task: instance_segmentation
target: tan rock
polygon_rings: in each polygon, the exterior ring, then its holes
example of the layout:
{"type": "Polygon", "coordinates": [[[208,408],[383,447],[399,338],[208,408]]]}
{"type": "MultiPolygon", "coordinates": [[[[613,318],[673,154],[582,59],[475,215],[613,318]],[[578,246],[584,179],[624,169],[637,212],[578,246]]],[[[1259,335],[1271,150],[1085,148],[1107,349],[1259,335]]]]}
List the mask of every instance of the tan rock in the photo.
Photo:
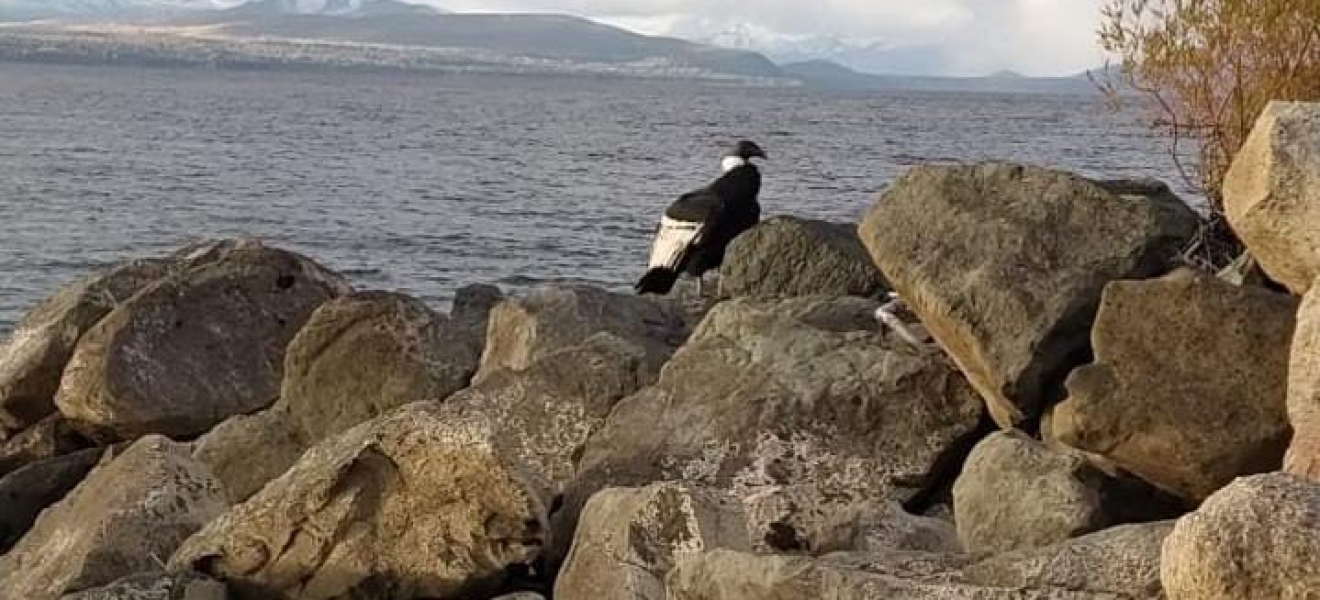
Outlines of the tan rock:
{"type": "Polygon", "coordinates": [[[1124,522],[1174,517],[1182,513],[1182,506],[1171,498],[1163,497],[1137,482],[1113,478],[1094,466],[1080,453],[1050,448],[1018,431],[1004,431],[990,435],[973,449],[953,487],[954,510],[960,539],[968,552],[1002,552],[1047,546],[1124,522]]]}
{"type": "Polygon", "coordinates": [[[883,553],[888,552],[961,553],[963,549],[953,522],[947,519],[909,514],[898,503],[887,503],[881,510],[860,515],[853,524],[858,536],[848,548],[861,553],[883,553]]]}
{"type": "Polygon", "coordinates": [[[445,414],[439,405],[417,402],[315,445],[286,473],[191,537],[170,560],[173,569],[192,568],[226,582],[241,598],[331,599],[354,593],[376,598],[453,597],[459,594],[479,595],[500,584],[506,572],[537,560],[546,535],[545,497],[520,466],[494,441],[496,424],[476,418],[445,414]]]}
{"type": "Polygon", "coordinates": [[[1273,473],[1239,479],[1207,499],[1200,509],[1180,519],[1163,546],[1161,578],[1169,600],[1314,600],[1320,597],[1320,506],[1320,486],[1292,475],[1273,473]]]}
{"type": "Polygon", "coordinates": [[[1293,437],[1285,459],[1285,470],[1320,483],[1320,286],[1314,286],[1307,292],[1298,311],[1296,328],[1293,336],[1289,364],[1287,400],[1288,415],[1293,431],[1293,437]]]}
{"type": "Polygon", "coordinates": [[[1117,594],[1080,592],[1054,588],[1000,588],[976,586],[950,581],[948,576],[914,573],[925,568],[943,569],[946,565],[938,556],[909,557],[906,564],[896,567],[891,556],[875,562],[863,556],[843,555],[818,558],[778,555],[755,555],[723,550],[681,557],[667,579],[670,600],[799,600],[807,598],[825,598],[835,600],[1128,600],[1117,594]]]}
{"type": "Polygon", "coordinates": [[[1066,382],[1070,397],[1055,408],[1050,422],[1055,436],[1068,445],[1098,454],[1163,489],[1198,502],[1237,476],[1279,469],[1290,434],[1285,407],[1288,348],[1293,329],[1296,300],[1261,288],[1237,287],[1210,276],[1180,272],[1158,280],[1114,282],[1106,288],[1093,335],[1096,363],[1076,370],[1066,382]]]}
{"type": "Polygon", "coordinates": [[[1063,172],[1006,164],[986,164],[971,166],[930,166],[913,169],[890,186],[863,220],[859,233],[881,271],[984,397],[997,423],[1006,428],[1036,416],[1062,392],[1057,388],[1065,374],[1085,358],[1091,324],[1104,285],[1111,280],[1155,276],[1167,271],[1196,230],[1198,218],[1161,184],[1092,181],[1063,172]]]}
{"type": "Polygon", "coordinates": [[[646,357],[641,347],[608,333],[600,333],[578,345],[544,355],[523,371],[503,370],[491,374],[474,386],[450,396],[445,402],[447,410],[460,414],[477,414],[501,425],[496,432],[503,448],[519,458],[553,493],[560,493],[575,475],[575,461],[589,437],[601,427],[618,401],[647,384],[646,357]]]}
{"type": "Polygon", "coordinates": [[[662,483],[640,488],[609,488],[594,495],[584,509],[571,551],[555,585],[555,597],[561,600],[591,600],[601,598],[625,598],[639,600],[665,600],[664,577],[680,556],[717,548],[750,551],[751,547],[745,514],[736,500],[722,492],[697,488],[679,483],[662,483]]]}
{"type": "Polygon", "coordinates": [[[477,368],[479,344],[467,336],[468,331],[410,296],[385,292],[361,292],[330,300],[317,308],[287,348],[279,403],[307,442],[320,441],[405,404],[426,400],[440,400],[465,387],[477,368]]]}
{"type": "Polygon", "coordinates": [[[68,496],[41,514],[33,527],[11,552],[0,559],[0,588],[12,597],[27,600],[57,599],[64,593],[105,585],[126,576],[158,567],[187,537],[227,509],[222,489],[205,467],[190,458],[188,446],[157,436],[147,436],[134,443],[122,454],[96,468],[68,496]]]}
{"type": "Polygon", "coordinates": [[[1173,528],[1173,520],[1152,523],[1118,526],[1044,547],[1019,550],[994,556],[963,569],[959,579],[970,584],[1007,588],[1045,589],[1054,588],[1097,593],[1111,593],[1134,599],[1163,599],[1160,577],[1161,550],[1164,541],[1173,528]]]}
{"type": "Polygon", "coordinates": [[[1225,209],[1230,224],[1269,276],[1299,295],[1305,292],[1320,273],[1320,103],[1271,102],[1260,115],[1250,135],[1241,147],[1224,179],[1223,194],[1225,209]]]}
{"type": "Polygon", "coordinates": [[[166,573],[154,572],[140,574],[124,578],[105,586],[66,595],[60,600],[228,600],[229,596],[226,587],[221,583],[192,572],[166,573]]]}
{"type": "Polygon", "coordinates": [[[580,344],[598,333],[610,333],[639,346],[646,352],[648,373],[655,374],[686,337],[687,328],[681,307],[671,301],[610,292],[586,286],[546,286],[534,290],[525,297],[505,299],[491,311],[485,349],[476,382],[502,369],[518,371],[528,369],[540,356],[580,344]]]}
{"type": "Polygon", "coordinates": [[[54,400],[64,369],[81,337],[115,307],[126,301],[144,287],[165,276],[169,262],[162,260],[141,260],[93,273],[59,289],[54,295],[31,310],[20,322],[7,344],[0,348],[0,429],[20,430],[55,412],[54,400]]]}
{"type": "Polygon", "coordinates": [[[193,458],[206,465],[222,483],[230,503],[235,504],[245,501],[272,480],[276,479],[295,463],[307,447],[296,427],[280,407],[273,408],[251,415],[239,415],[229,418],[193,443],[193,458]]]}
{"type": "Polygon", "coordinates": [[[112,311],[83,336],[67,366],[55,401],[61,412],[84,431],[104,439],[131,439],[151,432],[186,437],[202,433],[230,416],[253,412],[272,404],[278,395],[285,348],[317,305],[348,290],[342,279],[301,256],[244,240],[203,246],[180,258],[181,265],[174,274],[150,285],[112,311]]]}

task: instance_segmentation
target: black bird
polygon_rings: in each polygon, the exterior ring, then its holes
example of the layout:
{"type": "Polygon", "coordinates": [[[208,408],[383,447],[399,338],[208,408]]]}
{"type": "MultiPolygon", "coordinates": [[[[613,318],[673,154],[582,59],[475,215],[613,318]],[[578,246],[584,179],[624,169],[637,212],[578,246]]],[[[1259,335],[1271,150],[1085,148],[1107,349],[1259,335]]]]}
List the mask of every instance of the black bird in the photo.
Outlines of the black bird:
{"type": "Polygon", "coordinates": [[[761,210],[757,200],[761,184],[761,175],[751,158],[766,158],[764,151],[752,141],[739,141],[722,159],[723,175],[706,187],[683,195],[665,210],[654,240],[646,273],[634,287],[638,293],[667,294],[682,272],[697,278],[700,295],[703,273],[721,266],[727,246],[736,236],[759,222],[761,210]]]}

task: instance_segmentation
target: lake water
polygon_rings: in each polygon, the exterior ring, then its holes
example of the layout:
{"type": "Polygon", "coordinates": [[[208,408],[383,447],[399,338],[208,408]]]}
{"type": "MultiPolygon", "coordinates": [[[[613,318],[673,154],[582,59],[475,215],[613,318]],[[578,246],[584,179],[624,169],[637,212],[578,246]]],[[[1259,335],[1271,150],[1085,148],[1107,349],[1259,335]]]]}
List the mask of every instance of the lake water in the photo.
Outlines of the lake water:
{"type": "Polygon", "coordinates": [[[26,309],[78,274],[121,258],[161,254],[198,238],[244,235],[301,251],[350,276],[359,287],[406,290],[442,309],[457,286],[489,281],[514,290],[547,280],[570,279],[624,289],[640,273],[658,213],[679,193],[704,184],[717,173],[721,144],[744,136],[758,141],[768,152],[762,201],[765,211],[855,222],[896,173],[921,162],[1003,159],[1065,167],[1090,175],[1155,177],[1176,183],[1176,170],[1162,145],[1132,115],[1109,112],[1098,98],[1078,96],[810,92],[790,89],[744,89],[683,83],[549,78],[511,78],[344,72],[233,72],[132,68],[57,67],[0,63],[0,336],[26,309]]]}

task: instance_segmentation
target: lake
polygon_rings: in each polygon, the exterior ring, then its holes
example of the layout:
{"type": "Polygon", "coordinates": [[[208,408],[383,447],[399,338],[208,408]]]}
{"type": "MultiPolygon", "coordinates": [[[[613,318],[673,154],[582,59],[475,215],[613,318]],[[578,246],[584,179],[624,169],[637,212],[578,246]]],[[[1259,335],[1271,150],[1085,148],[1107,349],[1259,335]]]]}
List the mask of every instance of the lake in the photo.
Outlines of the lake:
{"type": "Polygon", "coordinates": [[[1061,167],[1100,177],[1152,177],[1181,183],[1165,147],[1131,112],[1116,113],[1092,96],[816,92],[789,88],[742,88],[680,82],[320,71],[221,71],[119,67],[70,67],[0,62],[0,335],[7,333],[22,313],[61,285],[88,270],[123,258],[162,254],[201,237],[254,236],[302,252],[351,277],[359,287],[406,291],[443,309],[458,286],[491,281],[510,291],[564,278],[622,289],[641,273],[657,216],[674,197],[717,176],[722,145],[741,137],[755,140],[768,151],[761,201],[765,212],[855,222],[894,176],[919,163],[1002,159],[1061,167]]]}

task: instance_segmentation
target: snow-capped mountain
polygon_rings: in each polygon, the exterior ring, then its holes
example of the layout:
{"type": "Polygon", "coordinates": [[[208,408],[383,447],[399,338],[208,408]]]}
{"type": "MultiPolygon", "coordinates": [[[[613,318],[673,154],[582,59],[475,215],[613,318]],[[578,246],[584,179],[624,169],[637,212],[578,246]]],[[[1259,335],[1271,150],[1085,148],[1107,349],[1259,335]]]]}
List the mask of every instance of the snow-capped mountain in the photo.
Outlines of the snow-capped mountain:
{"type": "Polygon", "coordinates": [[[813,61],[830,61],[863,73],[928,76],[945,74],[949,63],[944,48],[937,46],[913,46],[897,45],[874,39],[855,39],[829,34],[798,35],[788,34],[750,23],[720,23],[700,19],[677,22],[670,34],[703,43],[762,53],[781,65],[813,61]]]}

